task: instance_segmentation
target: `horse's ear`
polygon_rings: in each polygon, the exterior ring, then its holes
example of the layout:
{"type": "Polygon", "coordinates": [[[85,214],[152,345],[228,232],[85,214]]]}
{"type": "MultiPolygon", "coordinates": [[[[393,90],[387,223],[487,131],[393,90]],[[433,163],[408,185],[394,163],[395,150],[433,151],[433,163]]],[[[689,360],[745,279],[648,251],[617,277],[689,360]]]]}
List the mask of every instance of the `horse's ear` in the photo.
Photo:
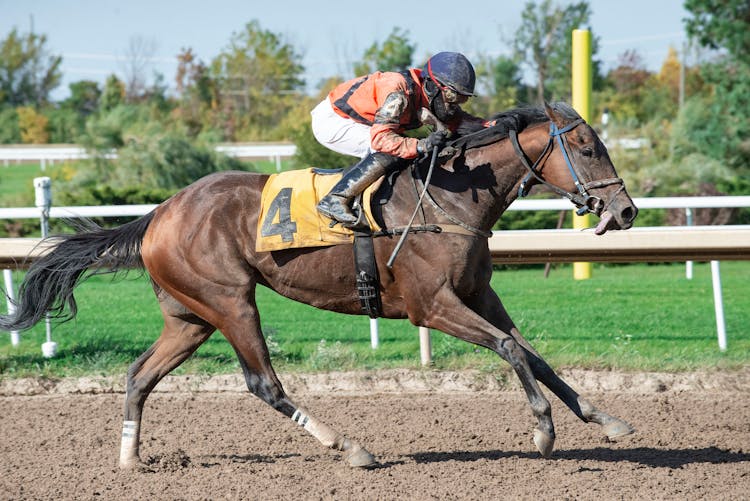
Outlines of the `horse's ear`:
{"type": "Polygon", "coordinates": [[[545,99],[544,103],[544,107],[545,113],[550,120],[558,126],[562,126],[564,121],[562,118],[549,103],[545,99]]]}

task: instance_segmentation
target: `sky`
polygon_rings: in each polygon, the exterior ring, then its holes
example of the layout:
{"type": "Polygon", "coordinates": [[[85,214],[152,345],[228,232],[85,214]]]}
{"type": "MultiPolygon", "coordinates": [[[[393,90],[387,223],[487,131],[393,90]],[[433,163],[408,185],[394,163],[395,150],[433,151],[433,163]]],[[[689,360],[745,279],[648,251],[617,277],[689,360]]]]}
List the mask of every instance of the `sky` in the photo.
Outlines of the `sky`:
{"type": "MultiPolygon", "coordinates": [[[[121,76],[131,46],[136,39],[152,47],[148,73],[161,72],[167,85],[172,88],[176,69],[176,54],[188,46],[206,65],[227,46],[232,33],[241,31],[246,23],[256,19],[262,28],[280,35],[301,54],[309,92],[323,79],[335,75],[352,76],[352,62],[360,60],[365,50],[375,42],[382,42],[396,26],[408,31],[410,41],[416,44],[415,60],[422,61],[433,53],[446,50],[462,52],[470,58],[477,54],[510,54],[509,42],[520,24],[524,0],[438,0],[411,2],[380,0],[372,4],[361,1],[332,0],[324,2],[305,0],[282,0],[277,4],[270,0],[0,0],[0,37],[4,38],[15,26],[22,34],[32,30],[47,37],[47,47],[51,53],[63,56],[63,83],[53,94],[53,99],[61,99],[69,94],[68,84],[83,79],[103,82],[112,72],[121,76]]],[[[657,72],[671,47],[680,50],[686,40],[683,19],[688,16],[680,0],[588,0],[593,13],[589,27],[600,40],[600,49],[596,57],[604,63],[604,72],[616,65],[619,56],[627,50],[636,49],[649,70],[657,72]]]]}

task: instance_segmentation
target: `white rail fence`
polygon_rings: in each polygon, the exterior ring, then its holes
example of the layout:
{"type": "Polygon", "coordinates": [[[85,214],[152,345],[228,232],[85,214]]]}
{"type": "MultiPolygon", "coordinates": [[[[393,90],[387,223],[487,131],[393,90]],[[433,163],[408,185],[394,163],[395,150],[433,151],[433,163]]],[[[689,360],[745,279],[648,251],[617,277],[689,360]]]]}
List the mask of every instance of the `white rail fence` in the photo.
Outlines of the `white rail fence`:
{"type": "MultiPolygon", "coordinates": [[[[719,260],[750,260],[750,226],[731,226],[636,228],[623,232],[611,232],[601,236],[577,230],[531,230],[495,232],[489,243],[494,263],[533,263],[587,261],[628,262],[656,262],[696,260],[711,261],[712,279],[719,349],[723,351],[727,349],[719,260]]],[[[49,207],[45,198],[50,195],[40,180],[49,178],[36,178],[35,183],[37,190],[37,208],[0,208],[0,219],[39,219],[44,226],[47,218],[104,217],[141,216],[151,211],[157,205],[49,207]]],[[[750,196],[715,197],[635,198],[635,205],[641,209],[664,209],[731,208],[750,207],[750,196]]],[[[35,247],[39,239],[0,239],[0,267],[18,267],[35,247]]],[[[543,200],[517,200],[507,210],[571,210],[570,202],[563,199],[543,200]]],[[[431,363],[429,330],[420,327],[421,358],[424,365],[431,363]]],[[[4,272],[6,290],[11,298],[14,290],[10,270],[4,272]]],[[[378,346],[377,321],[371,323],[371,337],[373,349],[378,346]]],[[[44,356],[54,356],[54,346],[48,330],[47,351],[43,350],[44,356]]],[[[18,344],[18,333],[10,333],[13,344],[18,344]]],[[[8,311],[13,307],[9,300],[8,311]]],[[[45,251],[37,248],[36,253],[45,251]]]]}
{"type": "MultiPolygon", "coordinates": [[[[85,148],[75,145],[50,145],[22,146],[12,146],[0,147],[0,159],[5,167],[12,163],[39,161],[42,171],[46,170],[46,165],[62,161],[87,159],[91,157],[85,148]]],[[[231,144],[220,144],[214,147],[215,151],[220,152],[232,157],[245,159],[260,158],[268,158],[275,162],[276,170],[281,171],[281,159],[293,156],[296,151],[296,145],[289,143],[233,143],[231,144]]],[[[117,152],[113,150],[104,156],[107,158],[117,158],[117,152]]]]}

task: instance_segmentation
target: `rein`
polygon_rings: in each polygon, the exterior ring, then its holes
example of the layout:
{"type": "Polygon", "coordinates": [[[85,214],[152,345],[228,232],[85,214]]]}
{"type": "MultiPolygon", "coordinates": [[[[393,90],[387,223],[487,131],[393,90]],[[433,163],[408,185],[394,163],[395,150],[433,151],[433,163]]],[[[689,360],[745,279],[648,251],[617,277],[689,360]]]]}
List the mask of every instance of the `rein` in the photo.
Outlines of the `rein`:
{"type": "MultiPolygon", "coordinates": [[[[624,181],[620,178],[610,178],[582,183],[570,158],[568,151],[566,134],[585,122],[581,117],[562,128],[558,128],[554,122],[550,122],[549,140],[543,151],[533,164],[530,163],[518,140],[518,133],[514,130],[509,130],[509,136],[517,154],[525,168],[529,171],[519,186],[518,197],[524,197],[528,195],[530,189],[528,183],[532,177],[556,193],[568,199],[578,207],[577,214],[582,215],[586,213],[592,213],[598,216],[607,208],[601,198],[591,195],[588,190],[600,188],[615,184],[621,184],[618,193],[624,189],[624,181]],[[562,189],[548,182],[539,175],[542,166],[554,148],[555,140],[558,144],[569,171],[578,190],[577,194],[562,189]]],[[[617,194],[610,199],[614,200],[617,194]]]]}
{"type": "Polygon", "coordinates": [[[389,232],[383,234],[402,234],[390,257],[387,263],[387,268],[392,268],[395,259],[409,233],[428,232],[443,233],[441,232],[469,235],[478,235],[485,238],[492,237],[492,232],[482,230],[469,225],[461,221],[448,213],[440,207],[431,195],[428,189],[435,166],[439,151],[439,147],[434,147],[432,153],[431,160],[426,179],[422,181],[416,163],[412,164],[412,169],[415,173],[414,179],[415,187],[419,193],[419,187],[417,184],[417,179],[422,185],[422,189],[421,193],[418,197],[414,211],[409,221],[405,227],[401,228],[395,228],[389,232]],[[444,215],[447,219],[453,223],[452,225],[438,224],[427,224],[416,227],[412,227],[416,215],[422,206],[422,202],[425,197],[434,208],[444,215]]]}

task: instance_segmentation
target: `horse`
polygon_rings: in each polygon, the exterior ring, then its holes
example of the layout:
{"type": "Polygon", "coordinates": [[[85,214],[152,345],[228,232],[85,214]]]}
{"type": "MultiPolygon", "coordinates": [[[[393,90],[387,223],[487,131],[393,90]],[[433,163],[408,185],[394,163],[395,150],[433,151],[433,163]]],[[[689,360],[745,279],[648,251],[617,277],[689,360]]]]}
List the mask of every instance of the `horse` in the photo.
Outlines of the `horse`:
{"type": "MultiPolygon", "coordinates": [[[[236,351],[248,390],[318,440],[324,446],[340,452],[352,467],[371,467],[378,462],[363,446],[312,415],[288,396],[274,371],[263,334],[254,292],[259,284],[312,307],[361,316],[351,244],[260,252],[254,250],[261,192],[269,175],[247,172],[228,171],[211,174],[184,188],[143,217],[111,229],[95,228],[50,238],[51,251],[33,263],[20,286],[15,313],[0,316],[0,329],[25,330],[47,316],[65,320],[75,317],[77,310],[73,289],[93,273],[108,273],[140,267],[148,272],[165,322],[159,337],[128,369],[119,467],[130,470],[141,464],[139,453],[142,411],[147,397],[159,381],[187,358],[218,329],[236,351]]],[[[638,212],[601,141],[593,129],[567,103],[546,103],[542,106],[514,109],[498,115],[494,135],[486,134],[485,140],[459,142],[434,170],[429,158],[420,159],[392,181],[390,199],[376,211],[385,231],[373,239],[384,318],[407,318],[415,325],[434,329],[490,350],[508,362],[520,380],[536,422],[532,439],[542,457],[551,456],[556,436],[550,406],[538,383],[545,385],[583,422],[598,424],[611,440],[635,431],[627,422],[601,411],[562,380],[521,334],[490,284],[492,265],[487,239],[494,224],[512,202],[538,184],[569,198],[581,210],[601,217],[595,232],[630,229],[638,212]],[[392,266],[386,264],[410,215],[418,204],[422,231],[411,231],[392,266]]]]}

